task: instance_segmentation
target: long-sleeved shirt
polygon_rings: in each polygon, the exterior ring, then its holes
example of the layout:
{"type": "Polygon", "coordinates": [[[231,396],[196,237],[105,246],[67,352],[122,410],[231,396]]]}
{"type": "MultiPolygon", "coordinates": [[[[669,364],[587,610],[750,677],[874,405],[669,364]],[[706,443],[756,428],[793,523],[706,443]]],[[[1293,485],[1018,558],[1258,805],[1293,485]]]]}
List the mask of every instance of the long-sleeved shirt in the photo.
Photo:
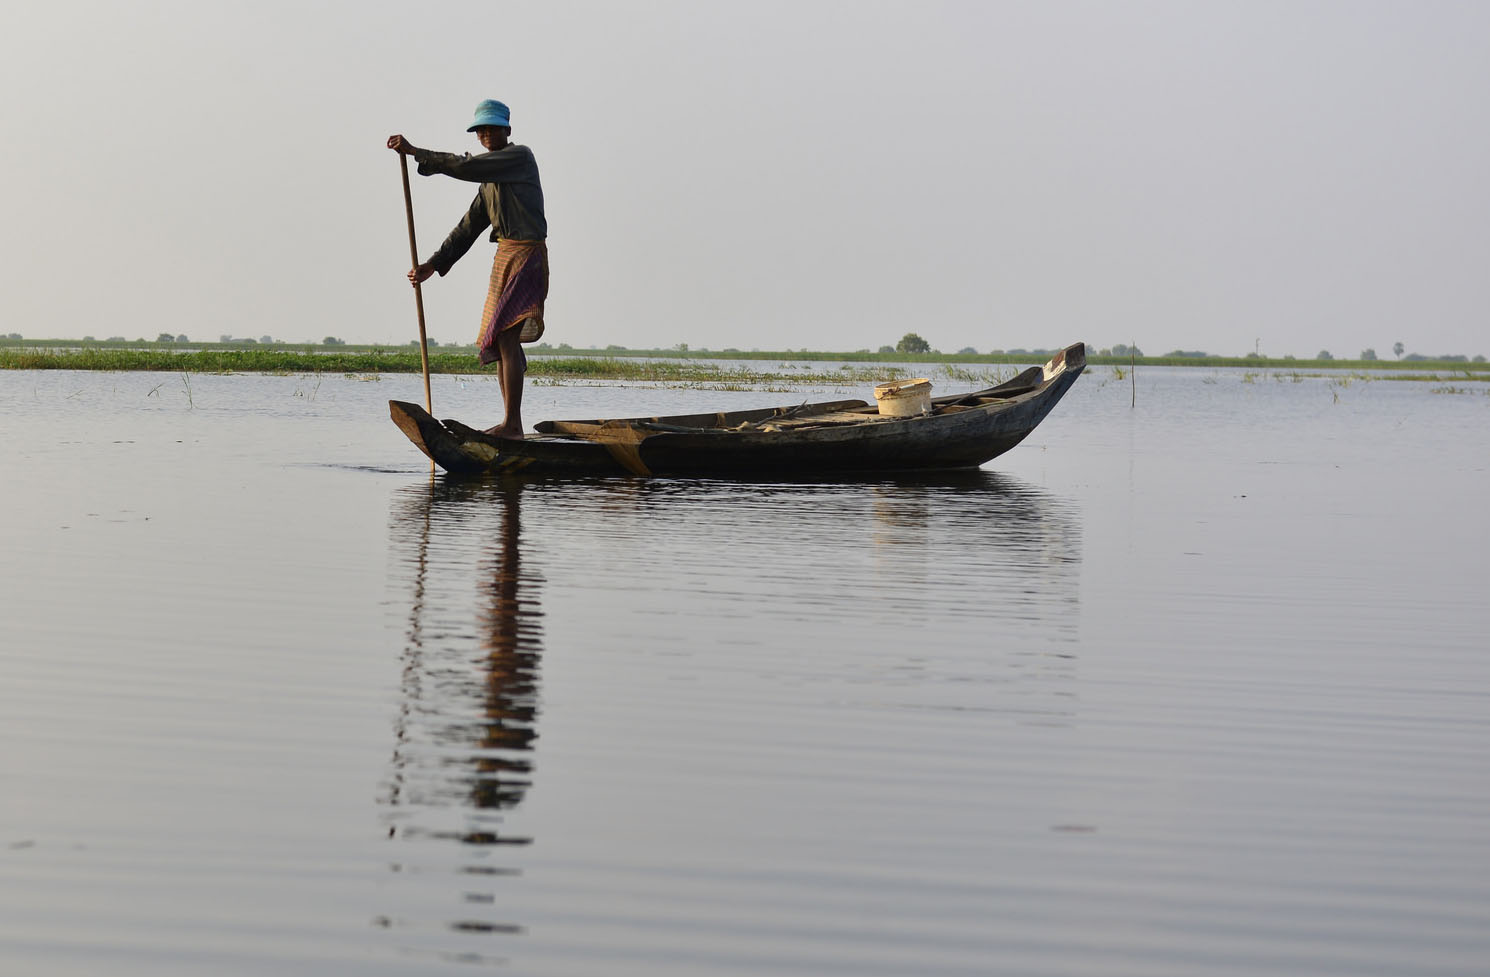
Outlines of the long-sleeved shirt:
{"type": "Polygon", "coordinates": [[[513,144],[496,151],[477,155],[444,153],[422,150],[415,154],[420,175],[440,173],[481,185],[466,215],[461,219],[429,261],[442,277],[463,256],[483,230],[491,226],[490,239],[543,240],[548,236],[539,171],[533,154],[527,146],[513,144]]]}

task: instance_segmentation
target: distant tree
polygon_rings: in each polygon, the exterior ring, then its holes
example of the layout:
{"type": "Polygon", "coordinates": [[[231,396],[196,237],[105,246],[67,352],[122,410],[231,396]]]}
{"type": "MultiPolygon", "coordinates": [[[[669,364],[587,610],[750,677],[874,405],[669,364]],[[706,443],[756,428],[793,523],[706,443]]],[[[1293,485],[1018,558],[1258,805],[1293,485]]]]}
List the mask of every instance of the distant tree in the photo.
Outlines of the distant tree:
{"type": "Polygon", "coordinates": [[[21,334],[13,332],[8,334],[7,338],[13,340],[20,340],[23,338],[21,334]]]}
{"type": "Polygon", "coordinates": [[[625,346],[614,344],[609,344],[605,347],[607,351],[622,351],[627,350],[625,346]]]}
{"type": "Polygon", "coordinates": [[[968,346],[960,349],[958,354],[975,354],[978,352],[974,347],[968,346]]]}
{"type": "Polygon", "coordinates": [[[890,354],[896,351],[894,347],[887,345],[883,345],[878,349],[878,353],[883,354],[890,354]]]}
{"type": "Polygon", "coordinates": [[[1402,358],[1405,348],[1402,342],[1399,341],[1394,344],[1393,349],[1394,354],[1398,359],[1402,358]]]}
{"type": "Polygon", "coordinates": [[[270,345],[274,343],[273,337],[266,335],[260,337],[259,342],[265,345],[270,345]]]}
{"type": "Polygon", "coordinates": [[[91,343],[96,341],[94,337],[90,335],[85,335],[82,339],[83,342],[91,343]]]}
{"type": "Polygon", "coordinates": [[[179,343],[184,344],[189,342],[188,336],[185,334],[178,334],[176,338],[176,342],[179,343]]]}
{"type": "Polygon", "coordinates": [[[156,342],[163,343],[173,343],[175,340],[173,334],[164,332],[158,335],[156,342]]]}
{"type": "Polygon", "coordinates": [[[1314,359],[1325,361],[1334,360],[1332,354],[1327,350],[1320,350],[1314,359]]]}
{"type": "Polygon", "coordinates": [[[1478,354],[1473,357],[1473,363],[1482,363],[1486,362],[1486,357],[1482,354],[1478,354]]]}
{"type": "Polygon", "coordinates": [[[689,345],[686,343],[678,343],[672,348],[678,352],[689,352],[689,345]]]}
{"type": "Polygon", "coordinates": [[[1404,360],[1413,362],[1426,360],[1428,358],[1422,354],[1412,353],[1405,356],[1404,360]]]}
{"type": "Polygon", "coordinates": [[[327,336],[323,338],[322,344],[328,346],[346,345],[342,339],[332,336],[327,336]]]}
{"type": "MultiPolygon", "coordinates": [[[[1123,344],[1115,344],[1111,350],[1111,355],[1116,356],[1123,356],[1140,357],[1144,355],[1139,347],[1123,344]]],[[[1020,350],[1011,350],[1010,353],[1023,353],[1026,351],[1020,350]]]]}
{"type": "Polygon", "coordinates": [[[1367,348],[1361,352],[1359,359],[1366,361],[1376,361],[1378,358],[1376,351],[1372,348],[1367,348]]]}
{"type": "Polygon", "coordinates": [[[106,341],[113,343],[122,343],[127,341],[124,337],[120,335],[112,336],[106,341]]]}
{"type": "Polygon", "coordinates": [[[239,341],[243,344],[250,345],[257,345],[259,340],[249,337],[239,341]]]}
{"type": "Polygon", "coordinates": [[[231,335],[224,334],[219,336],[219,342],[223,344],[227,344],[233,341],[231,335]]]}
{"type": "Polygon", "coordinates": [[[931,348],[929,343],[913,331],[904,335],[897,344],[895,352],[916,354],[930,352],[931,348]]]}

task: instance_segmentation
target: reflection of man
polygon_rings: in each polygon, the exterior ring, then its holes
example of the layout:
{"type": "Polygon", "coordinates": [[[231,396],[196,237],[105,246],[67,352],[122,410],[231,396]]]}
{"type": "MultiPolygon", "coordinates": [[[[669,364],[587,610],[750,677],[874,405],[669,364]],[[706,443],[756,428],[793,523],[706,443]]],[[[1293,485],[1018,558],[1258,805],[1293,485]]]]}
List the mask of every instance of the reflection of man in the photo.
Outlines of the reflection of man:
{"type": "Polygon", "coordinates": [[[541,650],[532,581],[522,576],[520,565],[520,485],[501,488],[502,511],[499,547],[488,589],[489,599],[481,616],[486,657],[484,729],[480,744],[482,751],[503,750],[505,755],[482,754],[476,762],[480,775],[473,793],[476,807],[512,807],[521,801],[530,783],[531,762],[524,756],[534,748],[538,707],[537,669],[541,650]]]}
{"type": "Polygon", "coordinates": [[[415,286],[438,272],[442,277],[489,225],[492,239],[498,244],[477,344],[481,364],[499,361],[498,375],[505,411],[504,421],[486,432],[501,437],[522,438],[521,400],[526,358],[520,343],[536,341],[543,333],[543,308],[548,289],[547,227],[538,166],[530,148],[510,143],[510,113],[506,104],[488,99],[477,106],[474,121],[467,131],[474,132],[486,152],[477,156],[434,152],[413,146],[401,135],[390,136],[386,145],[402,154],[416,157],[421,175],[440,173],[481,185],[468,211],[432,257],[407,273],[415,286]]]}
{"type": "MultiPolygon", "coordinates": [[[[535,579],[521,570],[520,486],[460,481],[430,484],[406,493],[410,503],[391,512],[392,539],[418,546],[397,562],[411,572],[412,606],[401,686],[405,699],[395,724],[396,738],[388,783],[388,837],[438,839],[458,847],[462,875],[508,875],[490,855],[509,846],[531,845],[533,837],[503,826],[506,812],[522,804],[531,783],[531,751],[536,740],[538,665],[541,648],[535,579]],[[439,559],[431,559],[431,540],[462,542],[439,559]],[[477,580],[475,605],[468,598],[474,570],[477,580]]],[[[523,928],[483,913],[447,921],[450,928],[461,933],[517,933],[523,928]]],[[[407,860],[444,863],[445,857],[410,851],[390,865],[396,873],[407,860]]],[[[460,883],[466,902],[495,903],[496,895],[471,891],[471,878],[460,883]]]]}

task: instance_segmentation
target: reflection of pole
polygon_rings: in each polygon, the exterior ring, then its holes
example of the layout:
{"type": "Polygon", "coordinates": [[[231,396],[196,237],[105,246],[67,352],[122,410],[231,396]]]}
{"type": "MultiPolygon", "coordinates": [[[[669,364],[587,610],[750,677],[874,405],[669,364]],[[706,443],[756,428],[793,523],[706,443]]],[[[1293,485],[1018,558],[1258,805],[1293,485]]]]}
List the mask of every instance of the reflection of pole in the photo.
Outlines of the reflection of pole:
{"type": "MultiPolygon", "coordinates": [[[[422,524],[418,542],[413,597],[410,608],[406,647],[400,683],[402,693],[399,713],[394,725],[395,739],[387,804],[396,807],[401,804],[405,779],[404,771],[407,761],[403,751],[408,739],[413,705],[419,698],[420,680],[423,664],[423,614],[425,605],[433,484],[423,492],[422,524]]],[[[388,837],[394,837],[394,828],[390,825],[388,837]]]]}

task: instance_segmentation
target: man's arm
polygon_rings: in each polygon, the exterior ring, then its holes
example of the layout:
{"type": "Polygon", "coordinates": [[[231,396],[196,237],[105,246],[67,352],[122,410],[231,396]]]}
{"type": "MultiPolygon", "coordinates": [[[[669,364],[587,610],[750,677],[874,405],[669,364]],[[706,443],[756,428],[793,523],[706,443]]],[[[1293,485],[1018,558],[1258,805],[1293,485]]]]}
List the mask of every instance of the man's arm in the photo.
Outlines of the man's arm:
{"type": "Polygon", "coordinates": [[[418,171],[421,175],[444,174],[467,182],[486,183],[506,183],[537,182],[537,167],[532,152],[525,146],[511,145],[496,151],[477,155],[444,153],[415,148],[411,151],[418,163],[418,171]]]}
{"type": "Polygon", "coordinates": [[[490,224],[484,201],[478,191],[468,211],[426,263],[442,276],[465,254],[480,235],[490,224]]]}

